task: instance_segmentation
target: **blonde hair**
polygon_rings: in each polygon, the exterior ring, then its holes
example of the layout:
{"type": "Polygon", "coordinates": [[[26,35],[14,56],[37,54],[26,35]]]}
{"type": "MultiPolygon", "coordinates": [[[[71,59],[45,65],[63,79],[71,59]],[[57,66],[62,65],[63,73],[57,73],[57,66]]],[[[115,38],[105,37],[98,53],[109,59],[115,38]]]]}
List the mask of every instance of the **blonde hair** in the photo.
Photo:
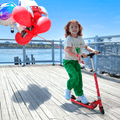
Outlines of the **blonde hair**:
{"type": "Polygon", "coordinates": [[[82,36],[82,32],[83,28],[80,23],[76,20],[70,20],[64,28],[65,30],[65,39],[68,35],[72,35],[71,34],[69,31],[69,27],[71,23],[77,23],[77,24],[79,27],[79,32],[77,34],[78,36],[82,36]]]}

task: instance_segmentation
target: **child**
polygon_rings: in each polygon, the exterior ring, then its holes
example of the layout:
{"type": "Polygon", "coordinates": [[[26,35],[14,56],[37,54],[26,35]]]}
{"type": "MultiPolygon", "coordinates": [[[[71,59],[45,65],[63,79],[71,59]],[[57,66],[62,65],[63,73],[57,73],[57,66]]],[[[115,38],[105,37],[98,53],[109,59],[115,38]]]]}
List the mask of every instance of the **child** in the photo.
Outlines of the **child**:
{"type": "Polygon", "coordinates": [[[82,87],[83,86],[82,83],[82,77],[80,64],[78,62],[79,57],[81,57],[81,54],[84,58],[88,56],[86,55],[88,54],[82,53],[82,47],[84,47],[87,51],[95,53],[95,55],[99,54],[98,51],[91,48],[87,46],[82,38],[82,31],[83,29],[81,25],[78,21],[74,20],[72,20],[68,22],[64,29],[65,29],[65,38],[66,38],[64,42],[64,49],[68,50],[66,52],[65,50],[65,55],[63,60],[63,64],[65,68],[68,73],[70,79],[67,82],[67,88],[65,89],[65,93],[64,97],[69,100],[71,96],[71,89],[73,89],[77,97],[77,101],[81,101],[82,103],[87,104],[88,102],[88,101],[84,95],[82,87]]]}

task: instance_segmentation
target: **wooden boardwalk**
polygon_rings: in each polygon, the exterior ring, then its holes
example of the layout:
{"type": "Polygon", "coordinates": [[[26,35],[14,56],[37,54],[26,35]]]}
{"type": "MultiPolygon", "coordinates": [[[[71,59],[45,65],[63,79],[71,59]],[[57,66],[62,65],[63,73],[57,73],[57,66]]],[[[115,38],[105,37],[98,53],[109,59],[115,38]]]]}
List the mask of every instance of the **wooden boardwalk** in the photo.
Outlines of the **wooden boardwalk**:
{"type": "MultiPolygon", "coordinates": [[[[0,120],[120,120],[120,79],[115,79],[111,78],[105,79],[101,77],[98,77],[99,85],[101,94],[102,102],[104,107],[105,113],[104,115],[101,114],[98,107],[97,106],[94,110],[90,110],[86,108],[73,104],[68,100],[65,99],[63,95],[64,94],[64,90],[66,86],[66,82],[68,78],[67,72],[65,71],[64,67],[56,65],[57,66],[45,65],[29,65],[24,67],[20,66],[0,66],[0,120]]],[[[84,91],[85,95],[90,102],[97,99],[96,94],[96,90],[93,77],[92,74],[86,74],[83,70],[82,74],[83,78],[84,91]]]]}

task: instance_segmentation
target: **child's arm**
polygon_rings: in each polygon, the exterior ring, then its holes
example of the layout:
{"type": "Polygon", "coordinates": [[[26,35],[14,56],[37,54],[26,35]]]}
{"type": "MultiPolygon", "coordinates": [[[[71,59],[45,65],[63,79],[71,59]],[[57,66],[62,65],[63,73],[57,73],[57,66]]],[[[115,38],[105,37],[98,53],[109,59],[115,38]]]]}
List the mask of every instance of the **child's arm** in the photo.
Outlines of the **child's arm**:
{"type": "Polygon", "coordinates": [[[99,51],[95,50],[88,46],[83,47],[88,51],[91,52],[95,53],[95,55],[98,55],[99,53],[99,51]]]}

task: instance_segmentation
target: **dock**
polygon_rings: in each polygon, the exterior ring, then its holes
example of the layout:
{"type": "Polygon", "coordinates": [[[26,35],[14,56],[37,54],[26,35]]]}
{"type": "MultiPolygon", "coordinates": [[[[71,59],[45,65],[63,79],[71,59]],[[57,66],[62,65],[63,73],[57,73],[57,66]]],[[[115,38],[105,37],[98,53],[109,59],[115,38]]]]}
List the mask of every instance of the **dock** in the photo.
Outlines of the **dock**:
{"type": "MultiPolygon", "coordinates": [[[[74,104],[69,100],[64,99],[64,91],[66,87],[67,80],[69,79],[68,75],[64,67],[63,66],[55,65],[54,66],[50,65],[28,65],[24,66],[18,65],[10,65],[2,66],[1,64],[0,69],[0,120],[120,120],[120,78],[114,78],[106,76],[100,75],[98,75],[98,82],[103,106],[105,111],[104,115],[100,113],[98,105],[94,110],[93,110],[74,104]]],[[[97,100],[97,95],[93,76],[91,72],[86,72],[86,71],[82,69],[83,87],[85,96],[89,101],[90,102],[97,100]]],[[[74,94],[74,92],[71,93],[74,94]]]]}

